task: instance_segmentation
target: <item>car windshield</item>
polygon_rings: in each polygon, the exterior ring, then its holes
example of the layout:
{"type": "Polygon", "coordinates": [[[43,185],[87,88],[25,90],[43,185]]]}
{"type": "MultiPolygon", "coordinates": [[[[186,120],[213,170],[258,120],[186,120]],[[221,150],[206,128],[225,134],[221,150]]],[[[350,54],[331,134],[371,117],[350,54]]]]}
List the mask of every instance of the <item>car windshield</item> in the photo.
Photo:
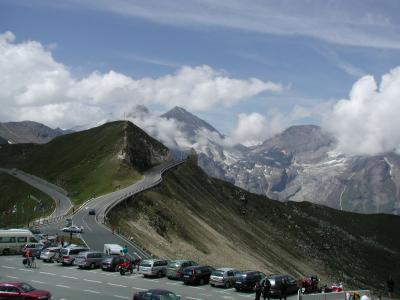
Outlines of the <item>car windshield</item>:
{"type": "Polygon", "coordinates": [[[30,292],[34,290],[35,290],[32,286],[26,283],[22,283],[20,288],[25,292],[30,292]]]}
{"type": "Polygon", "coordinates": [[[161,294],[159,299],[162,300],[176,300],[178,299],[176,295],[172,293],[167,293],[169,294],[162,295],[161,294]]]}
{"type": "Polygon", "coordinates": [[[183,271],[184,274],[193,274],[191,273],[195,270],[194,269],[190,268],[185,268],[183,271]]]}
{"type": "Polygon", "coordinates": [[[168,267],[176,267],[174,268],[179,267],[180,264],[176,261],[171,261],[168,265],[168,267]]]}
{"type": "Polygon", "coordinates": [[[216,276],[223,277],[224,271],[218,270],[214,270],[212,273],[213,276],[216,276]]]}
{"type": "Polygon", "coordinates": [[[68,254],[68,249],[61,249],[60,253],[61,251],[61,254],[65,255],[63,254],[68,254]]]}
{"type": "Polygon", "coordinates": [[[150,262],[142,262],[140,265],[140,266],[145,267],[151,267],[152,266],[150,262]]]}

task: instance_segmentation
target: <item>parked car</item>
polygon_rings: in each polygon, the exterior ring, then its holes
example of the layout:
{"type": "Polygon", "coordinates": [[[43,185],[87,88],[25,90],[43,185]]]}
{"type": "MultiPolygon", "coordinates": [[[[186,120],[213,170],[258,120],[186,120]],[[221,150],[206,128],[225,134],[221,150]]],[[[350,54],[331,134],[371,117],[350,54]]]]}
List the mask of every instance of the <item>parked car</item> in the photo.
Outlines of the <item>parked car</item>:
{"type": "Polygon", "coordinates": [[[23,282],[0,282],[0,299],[34,299],[49,300],[53,297],[49,291],[42,290],[38,290],[33,287],[27,283],[23,282]]]}
{"type": "Polygon", "coordinates": [[[55,258],[56,255],[60,253],[61,249],[61,247],[50,247],[41,251],[40,258],[41,259],[45,262],[52,262],[56,261],[55,258]]]}
{"type": "Polygon", "coordinates": [[[39,258],[40,256],[40,255],[42,248],[43,250],[44,244],[40,243],[27,243],[22,249],[22,256],[25,257],[29,249],[31,256],[39,258]]]}
{"type": "Polygon", "coordinates": [[[122,262],[126,261],[130,261],[130,259],[128,257],[124,256],[107,256],[103,259],[101,267],[103,271],[107,270],[108,271],[118,271],[118,267],[122,262]]]}
{"type": "Polygon", "coordinates": [[[75,258],[74,263],[74,265],[76,265],[80,268],[88,268],[90,267],[92,269],[103,266],[102,265],[103,260],[105,256],[106,255],[102,252],[96,251],[89,251],[85,252],[82,252],[78,254],[75,258]]]}
{"type": "Polygon", "coordinates": [[[235,286],[236,291],[251,291],[257,282],[259,282],[266,276],[264,273],[257,271],[243,271],[245,272],[240,272],[236,274],[234,287],[235,286]]]}
{"type": "Polygon", "coordinates": [[[200,284],[198,285],[208,284],[209,282],[212,271],[214,271],[214,268],[209,266],[191,266],[183,269],[182,273],[181,278],[182,279],[184,284],[200,284]]]}
{"type": "Polygon", "coordinates": [[[89,209],[88,214],[91,215],[96,215],[96,213],[95,209],[91,208],[93,209],[89,209]]]}
{"type": "Polygon", "coordinates": [[[154,276],[161,277],[166,275],[167,273],[167,268],[169,261],[167,260],[161,260],[154,259],[150,260],[145,260],[140,263],[139,269],[139,273],[143,274],[144,277],[150,276],[154,276]]]}
{"type": "Polygon", "coordinates": [[[72,265],[76,257],[82,252],[88,251],[90,250],[84,247],[78,247],[80,246],[76,247],[73,247],[63,248],[60,250],[61,258],[61,263],[64,265],[72,265]]]}
{"type": "Polygon", "coordinates": [[[72,226],[62,228],[61,230],[64,232],[80,233],[84,232],[83,231],[82,227],[80,227],[76,225],[70,225],[72,226]]]}
{"type": "Polygon", "coordinates": [[[210,281],[210,285],[213,286],[221,286],[227,288],[234,286],[235,282],[235,277],[237,272],[235,269],[231,268],[218,268],[211,273],[210,281]]]}
{"type": "Polygon", "coordinates": [[[170,261],[167,267],[167,278],[170,279],[179,279],[181,278],[181,274],[182,270],[186,267],[199,265],[196,262],[188,260],[172,260],[174,261],[170,261]]]}
{"type": "MultiPolygon", "coordinates": [[[[276,296],[280,297],[282,293],[282,281],[285,277],[287,283],[286,294],[288,295],[292,294],[297,293],[298,289],[297,280],[292,277],[288,275],[272,275],[268,277],[268,278],[271,284],[270,295],[272,296],[276,296]]],[[[260,283],[263,284],[265,280],[265,278],[263,278],[260,283]]]]}
{"type": "Polygon", "coordinates": [[[150,289],[150,290],[138,292],[134,294],[133,299],[134,300],[147,300],[151,299],[152,300],[166,299],[171,300],[180,300],[181,298],[172,292],[167,290],[161,289],[150,289]]]}

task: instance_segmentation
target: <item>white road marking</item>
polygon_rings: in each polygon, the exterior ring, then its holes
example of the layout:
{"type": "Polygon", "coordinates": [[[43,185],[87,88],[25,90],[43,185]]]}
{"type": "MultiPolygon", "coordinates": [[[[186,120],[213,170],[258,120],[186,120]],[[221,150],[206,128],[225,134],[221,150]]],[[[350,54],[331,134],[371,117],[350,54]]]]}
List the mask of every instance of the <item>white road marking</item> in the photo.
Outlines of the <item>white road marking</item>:
{"type": "Polygon", "coordinates": [[[205,288],[200,287],[190,286],[190,288],[195,289],[205,290],[203,289],[205,288]]]}
{"type": "Polygon", "coordinates": [[[202,300],[204,299],[191,297],[185,297],[188,299],[198,300],[202,300]]]}
{"type": "Polygon", "coordinates": [[[83,279],[84,281],[96,283],[103,283],[100,281],[87,279],[83,279]]]}
{"type": "Polygon", "coordinates": [[[15,279],[19,279],[19,277],[14,276],[10,276],[8,275],[7,277],[15,279]]]}
{"type": "Polygon", "coordinates": [[[127,287],[127,286],[119,284],[109,283],[106,284],[113,286],[122,287],[128,288],[127,287]]]}
{"type": "Polygon", "coordinates": [[[59,275],[64,278],[74,279],[78,279],[78,278],[73,276],[59,275]]]}
{"type": "Polygon", "coordinates": [[[115,297],[123,299],[129,299],[129,297],[117,295],[112,295],[115,297]]]}
{"type": "Polygon", "coordinates": [[[136,287],[132,287],[132,289],[139,290],[146,290],[148,289],[136,287]]]}
{"type": "Polygon", "coordinates": [[[165,283],[169,285],[173,285],[177,286],[178,285],[183,285],[181,283],[179,284],[180,283],[167,282],[165,283]]]}
{"type": "Polygon", "coordinates": [[[199,295],[200,295],[208,297],[214,296],[210,294],[199,293],[199,295]]]}
{"type": "Polygon", "coordinates": [[[63,285],[56,285],[57,287],[70,288],[69,286],[63,285]]]}
{"type": "Polygon", "coordinates": [[[159,280],[151,279],[142,279],[145,281],[159,283],[160,281],[159,280]]]}
{"type": "Polygon", "coordinates": [[[32,282],[41,284],[45,284],[46,283],[41,281],[35,280],[31,280],[32,282]]]}
{"type": "Polygon", "coordinates": [[[55,276],[56,274],[55,273],[45,272],[39,272],[39,273],[47,275],[55,276]]]}
{"type": "Polygon", "coordinates": [[[92,290],[85,289],[84,291],[87,292],[91,293],[100,294],[100,292],[92,290]]]}
{"type": "Polygon", "coordinates": [[[33,272],[33,270],[27,269],[21,269],[23,268],[17,270],[28,272],[33,272]]]}
{"type": "Polygon", "coordinates": [[[11,269],[16,269],[16,267],[6,266],[3,265],[2,267],[4,268],[11,269]]]}

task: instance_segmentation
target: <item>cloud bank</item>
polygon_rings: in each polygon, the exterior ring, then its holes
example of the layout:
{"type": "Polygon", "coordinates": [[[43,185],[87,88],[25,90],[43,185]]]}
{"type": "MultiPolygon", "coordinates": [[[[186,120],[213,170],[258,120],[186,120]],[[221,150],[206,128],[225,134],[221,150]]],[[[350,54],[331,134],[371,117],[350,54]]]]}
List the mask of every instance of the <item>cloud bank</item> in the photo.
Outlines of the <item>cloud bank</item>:
{"type": "Polygon", "coordinates": [[[138,105],[142,104],[147,106],[156,105],[168,109],[178,105],[192,111],[206,111],[216,107],[228,107],[249,99],[261,93],[269,91],[278,92],[282,90],[282,85],[254,78],[244,79],[236,79],[223,72],[216,70],[206,65],[192,67],[186,66],[179,69],[174,73],[155,78],[141,78],[137,79],[111,70],[105,74],[95,71],[83,78],[74,78],[68,67],[54,59],[51,52],[52,47],[47,47],[36,41],[27,41],[16,43],[14,33],[6,32],[0,36],[0,102],[2,109],[0,113],[0,121],[11,120],[18,121],[27,119],[45,123],[50,126],[68,128],[84,124],[89,120],[95,123],[105,119],[122,118],[124,112],[129,112],[138,105]]]}
{"type": "Polygon", "coordinates": [[[334,134],[338,140],[338,144],[339,150],[345,153],[356,155],[373,155],[393,151],[399,152],[400,148],[400,120],[399,116],[400,108],[400,66],[383,75],[379,85],[373,77],[369,75],[361,78],[354,84],[349,95],[349,99],[344,99],[339,101],[335,104],[330,112],[326,114],[323,120],[323,127],[334,134]]]}

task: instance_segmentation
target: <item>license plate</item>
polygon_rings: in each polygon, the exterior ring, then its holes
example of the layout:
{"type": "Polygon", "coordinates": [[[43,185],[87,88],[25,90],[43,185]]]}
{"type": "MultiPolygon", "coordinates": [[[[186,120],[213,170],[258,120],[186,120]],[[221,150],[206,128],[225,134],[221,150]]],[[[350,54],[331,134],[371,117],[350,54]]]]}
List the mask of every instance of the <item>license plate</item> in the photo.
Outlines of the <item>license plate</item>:
{"type": "Polygon", "coordinates": [[[187,275],[184,275],[184,278],[189,278],[191,276],[187,275]]]}

